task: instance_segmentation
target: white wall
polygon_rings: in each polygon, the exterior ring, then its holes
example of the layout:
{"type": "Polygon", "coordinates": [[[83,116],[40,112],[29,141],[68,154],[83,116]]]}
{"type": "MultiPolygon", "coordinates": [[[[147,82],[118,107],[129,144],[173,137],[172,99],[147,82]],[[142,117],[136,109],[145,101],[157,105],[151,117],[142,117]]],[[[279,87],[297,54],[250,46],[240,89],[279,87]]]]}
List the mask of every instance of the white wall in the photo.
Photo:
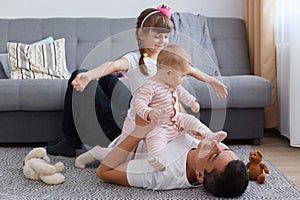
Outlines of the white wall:
{"type": "Polygon", "coordinates": [[[163,3],[167,4],[172,8],[172,12],[191,12],[195,14],[202,14],[207,16],[243,18],[243,0],[164,0],[166,1],[158,0],[1,0],[1,7],[0,18],[17,18],[30,17],[28,18],[39,17],[43,18],[50,17],[107,17],[111,18],[116,17],[137,17],[144,8],[151,7],[155,7],[163,3]]]}

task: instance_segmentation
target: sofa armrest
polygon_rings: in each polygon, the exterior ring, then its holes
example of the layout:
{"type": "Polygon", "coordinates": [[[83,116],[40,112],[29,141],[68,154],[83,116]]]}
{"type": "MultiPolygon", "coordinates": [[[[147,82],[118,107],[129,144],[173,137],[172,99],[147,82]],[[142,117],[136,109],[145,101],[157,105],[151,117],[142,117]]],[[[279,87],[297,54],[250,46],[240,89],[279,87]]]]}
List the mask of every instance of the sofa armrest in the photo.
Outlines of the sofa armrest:
{"type": "Polygon", "coordinates": [[[184,85],[191,93],[196,96],[199,102],[202,109],[221,108],[263,108],[271,105],[271,93],[272,93],[270,81],[264,78],[258,76],[248,75],[241,75],[237,76],[227,76],[215,77],[224,83],[228,88],[228,96],[225,100],[217,97],[210,85],[206,83],[197,80],[189,76],[184,84],[184,85]]]}

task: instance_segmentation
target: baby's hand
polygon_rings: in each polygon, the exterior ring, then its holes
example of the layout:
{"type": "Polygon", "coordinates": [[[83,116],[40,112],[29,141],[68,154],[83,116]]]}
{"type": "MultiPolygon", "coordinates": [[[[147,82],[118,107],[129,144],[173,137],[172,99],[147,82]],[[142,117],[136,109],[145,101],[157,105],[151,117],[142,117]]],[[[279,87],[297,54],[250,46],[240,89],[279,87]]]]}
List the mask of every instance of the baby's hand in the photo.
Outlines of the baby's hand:
{"type": "Polygon", "coordinates": [[[161,116],[165,114],[165,111],[160,109],[154,109],[150,111],[148,115],[148,120],[152,121],[154,120],[158,121],[161,117],[161,116]]]}
{"type": "Polygon", "coordinates": [[[200,107],[199,103],[195,102],[194,102],[191,107],[191,110],[195,113],[199,112],[200,108],[200,107]]]}

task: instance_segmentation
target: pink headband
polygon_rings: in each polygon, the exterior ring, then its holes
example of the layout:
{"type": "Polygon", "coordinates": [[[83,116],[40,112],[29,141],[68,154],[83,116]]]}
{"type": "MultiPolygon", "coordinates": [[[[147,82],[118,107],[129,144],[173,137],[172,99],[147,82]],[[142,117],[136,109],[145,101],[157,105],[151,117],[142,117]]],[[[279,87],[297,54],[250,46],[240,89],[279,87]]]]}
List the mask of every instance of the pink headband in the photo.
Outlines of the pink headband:
{"type": "Polygon", "coordinates": [[[156,9],[156,11],[154,11],[148,14],[143,20],[140,27],[142,30],[145,20],[146,22],[146,19],[150,17],[152,15],[156,13],[160,12],[169,18],[171,17],[170,8],[170,7],[165,4],[163,4],[159,6],[156,9]]]}

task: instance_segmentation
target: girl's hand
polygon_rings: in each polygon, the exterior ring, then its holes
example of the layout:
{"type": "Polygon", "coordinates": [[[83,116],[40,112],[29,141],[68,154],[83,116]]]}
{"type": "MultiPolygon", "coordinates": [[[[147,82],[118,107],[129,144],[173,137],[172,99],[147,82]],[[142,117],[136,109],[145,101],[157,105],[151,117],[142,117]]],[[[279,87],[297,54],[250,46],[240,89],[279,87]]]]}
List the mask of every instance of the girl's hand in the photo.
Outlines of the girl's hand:
{"type": "Polygon", "coordinates": [[[85,73],[81,73],[77,74],[76,78],[73,80],[71,84],[72,84],[77,91],[83,92],[85,88],[90,81],[91,80],[89,76],[88,77],[87,73],[83,72],[85,73]]]}
{"type": "Polygon", "coordinates": [[[212,87],[217,96],[221,98],[226,98],[228,95],[227,86],[223,84],[223,83],[216,79],[214,79],[214,80],[211,84],[212,87]]]}

